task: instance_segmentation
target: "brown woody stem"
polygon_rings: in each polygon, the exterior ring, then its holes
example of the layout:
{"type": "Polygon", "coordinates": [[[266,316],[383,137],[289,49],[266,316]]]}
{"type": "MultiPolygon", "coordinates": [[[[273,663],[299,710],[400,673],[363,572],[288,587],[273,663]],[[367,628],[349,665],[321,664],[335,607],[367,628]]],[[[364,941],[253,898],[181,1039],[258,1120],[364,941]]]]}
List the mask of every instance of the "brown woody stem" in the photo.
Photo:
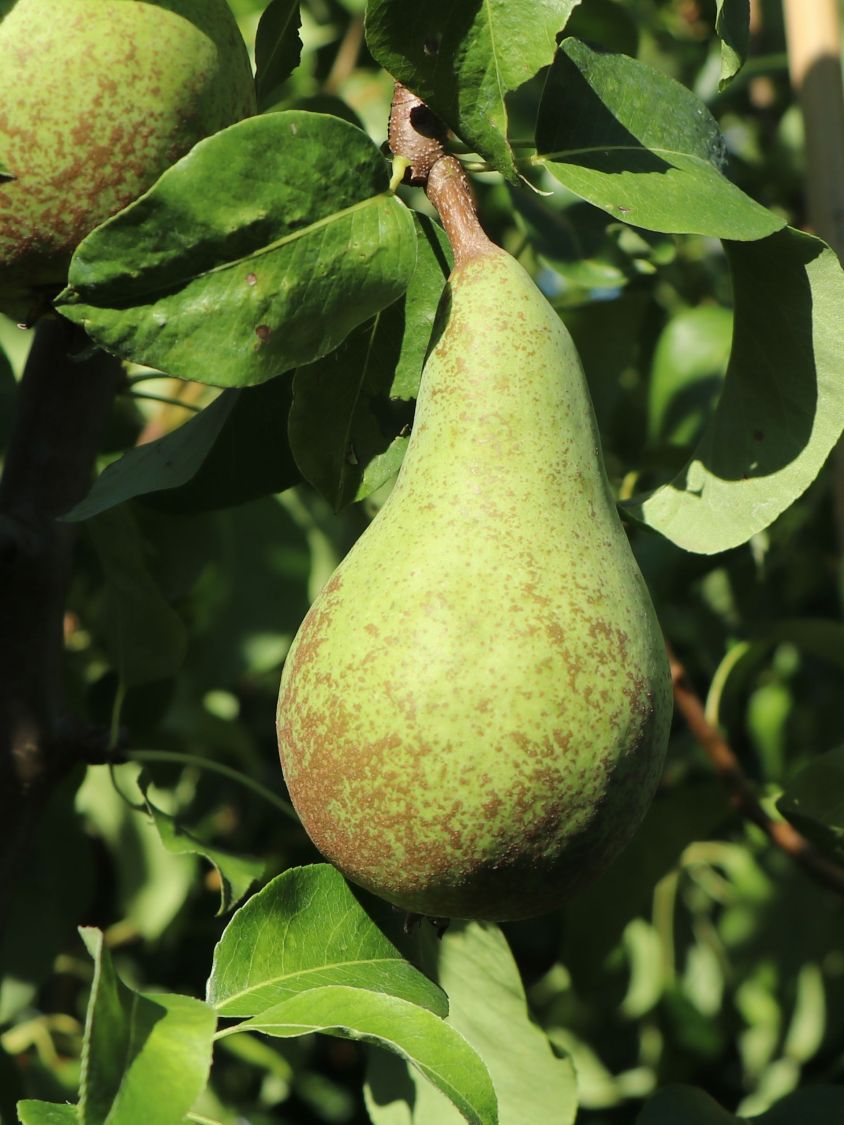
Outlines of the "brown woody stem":
{"type": "Polygon", "coordinates": [[[685,667],[669,649],[675,704],[692,734],[707,754],[728,793],[732,805],[743,817],[760,827],[774,845],[786,854],[817,882],[844,895],[844,868],[828,860],[815,849],[811,843],[787,822],[771,818],[762,806],[754,789],[746,777],[734,752],[723,736],[707,719],[703,702],[690,683],[685,667]]]}
{"type": "Polygon", "coordinates": [[[498,251],[486,235],[479,222],[470,183],[459,161],[445,151],[446,133],[444,126],[423,101],[400,84],[396,83],[390,117],[389,142],[392,153],[409,161],[406,182],[424,188],[429,199],[438,212],[452,247],[456,268],[475,257],[498,251]]]}
{"type": "Polygon", "coordinates": [[[86,494],[110,404],[122,378],[120,363],[100,352],[77,361],[72,354],[91,346],[85,334],[61,319],[41,319],[18,391],[16,413],[0,485],[0,826],[0,915],[11,878],[25,850],[42,803],[70,765],[83,756],[86,732],[66,716],[62,683],[64,603],[70,574],[74,529],[56,519],[86,494]]]}

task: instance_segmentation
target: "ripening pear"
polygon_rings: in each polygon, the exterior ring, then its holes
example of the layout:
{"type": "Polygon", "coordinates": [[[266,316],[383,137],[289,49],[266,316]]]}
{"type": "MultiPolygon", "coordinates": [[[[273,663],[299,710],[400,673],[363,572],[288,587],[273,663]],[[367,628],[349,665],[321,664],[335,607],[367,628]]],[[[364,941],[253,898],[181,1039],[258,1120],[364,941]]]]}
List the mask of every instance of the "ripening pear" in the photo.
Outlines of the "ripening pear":
{"type": "Polygon", "coordinates": [[[65,284],[67,265],[74,248],[90,230],[133,200],[200,139],[255,112],[254,86],[247,50],[226,0],[18,0],[0,24],[0,169],[15,178],[0,182],[0,309],[24,320],[65,284]]]}
{"type": "Polygon", "coordinates": [[[279,749],[290,796],[312,841],[349,879],[410,912],[441,918],[520,919],[552,909],[612,860],[638,827],[660,778],[671,714],[671,692],[664,642],[605,475],[594,416],[579,358],[565,326],[519,263],[484,238],[463,255],[450,278],[422,381],[411,439],[397,483],[384,506],[318,596],[295,639],[283,671],[278,710],[279,749]]]}

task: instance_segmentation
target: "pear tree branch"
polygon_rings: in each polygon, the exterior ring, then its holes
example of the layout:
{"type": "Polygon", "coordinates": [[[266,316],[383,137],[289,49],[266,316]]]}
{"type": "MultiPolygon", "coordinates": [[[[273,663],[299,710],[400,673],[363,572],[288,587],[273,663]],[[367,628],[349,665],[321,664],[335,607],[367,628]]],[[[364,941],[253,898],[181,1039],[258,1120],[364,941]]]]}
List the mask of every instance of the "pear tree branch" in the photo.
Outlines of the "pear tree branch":
{"type": "Polygon", "coordinates": [[[101,352],[90,355],[90,342],[80,330],[55,317],[43,317],[35,330],[35,339],[17,392],[16,411],[0,484],[0,827],[0,914],[14,874],[27,848],[41,805],[72,764],[94,751],[95,736],[70,715],[64,704],[62,682],[64,608],[71,567],[74,531],[58,518],[86,494],[109,409],[123,375],[119,362],[101,352]]]}
{"type": "Polygon", "coordinates": [[[844,896],[844,868],[826,858],[801,834],[789,822],[773,819],[763,808],[756,792],[743,771],[735,753],[718,729],[712,725],[706,716],[704,704],[692,685],[684,666],[669,648],[669,656],[675,705],[691,733],[706,753],[729,796],[730,803],[744,818],[757,825],[777,848],[786,854],[814,880],[844,896]]]}

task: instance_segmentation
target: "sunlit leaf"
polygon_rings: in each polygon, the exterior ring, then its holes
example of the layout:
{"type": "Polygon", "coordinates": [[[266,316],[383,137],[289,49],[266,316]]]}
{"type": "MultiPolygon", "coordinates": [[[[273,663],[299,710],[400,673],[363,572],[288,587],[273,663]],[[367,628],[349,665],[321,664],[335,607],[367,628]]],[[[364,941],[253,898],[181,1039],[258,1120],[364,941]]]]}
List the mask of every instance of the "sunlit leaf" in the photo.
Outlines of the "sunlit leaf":
{"type": "Polygon", "coordinates": [[[766,237],[784,226],[784,220],[753,201],[722,174],[726,148],[717,123],[702,102],[686,87],[642,63],[621,54],[602,54],[571,38],[563,42],[547,78],[537,122],[537,156],[566,188],[625,222],[655,231],[697,233],[726,239],[751,240],[766,237]]]}
{"type": "Polygon", "coordinates": [[[692,458],[672,482],[625,505],[626,510],[686,550],[709,554],[735,547],[769,525],[800,496],[817,475],[844,427],[844,380],[841,375],[844,352],[844,272],[834,252],[818,239],[789,228],[757,243],[727,243],[733,274],[735,321],[731,355],[721,398],[692,458]]]}
{"type": "Polygon", "coordinates": [[[275,1036],[290,1037],[317,1031],[385,1047],[409,1062],[459,1110],[460,1116],[474,1125],[496,1125],[499,1119],[496,1110],[496,1096],[485,1065],[464,1037],[432,1012],[391,995],[337,985],[318,988],[288,999],[239,1026],[275,1036]]]}
{"type": "Polygon", "coordinates": [[[87,237],[78,248],[70,265],[69,284],[56,305],[107,350],[173,375],[223,386],[255,384],[329,353],[355,327],[401,296],[415,268],[416,244],[411,213],[388,189],[389,167],[376,145],[359,129],[333,116],[288,110],[251,118],[207,138],[164,174],[149,192],[87,237]]]}
{"type": "Polygon", "coordinates": [[[298,993],[329,985],[342,985],[389,994],[444,1015],[448,1008],[442,991],[405,960],[386,936],[378,929],[339,872],[326,864],[290,869],[272,881],[236,912],[215,949],[213,966],[207,989],[207,999],[222,1016],[254,1016],[298,993]]]}
{"type": "Polygon", "coordinates": [[[721,40],[721,71],[719,88],[724,89],[739,70],[746,59],[749,45],[750,0],[716,0],[717,9],[716,22],[716,31],[721,40]]]}
{"type": "Polygon", "coordinates": [[[480,153],[511,181],[517,182],[515,160],[508,141],[507,95],[526,82],[553,59],[557,37],[579,0],[486,0],[482,3],[456,5],[450,0],[433,0],[421,5],[409,5],[401,0],[368,0],[366,18],[367,45],[375,58],[387,71],[424,100],[437,115],[471,147],[480,153]]]}
{"type": "MultiPolygon", "coordinates": [[[[500,1125],[521,1125],[526,1121],[552,1121],[557,1125],[571,1125],[577,1111],[576,1079],[570,1058],[555,1055],[545,1034],[530,1018],[517,964],[499,927],[493,924],[453,922],[441,939],[429,928],[423,932],[423,964],[449,995],[449,1014],[445,1022],[459,1032],[476,1051],[486,1065],[496,1091],[500,1125]]],[[[452,1125],[461,1117],[436,1088],[419,1080],[412,1070],[408,1074],[399,1059],[378,1053],[371,1056],[366,1094],[368,1110],[374,1125],[389,1125],[397,1111],[397,1103],[404,1103],[406,1119],[416,1125],[435,1121],[440,1125],[452,1125]]]]}
{"type": "Polygon", "coordinates": [[[80,1091],[79,1117],[83,1125],[103,1125],[107,1121],[143,1121],[152,1125],[174,1125],[189,1109],[206,1084],[211,1061],[212,1039],[216,1024],[214,1013],[202,1002],[184,995],[153,994],[143,995],[128,988],[117,977],[101,931],[87,928],[80,932],[96,965],[86,1020],[80,1091]]]}
{"type": "Polygon", "coordinates": [[[147,808],[164,847],[169,852],[176,855],[195,854],[204,858],[213,865],[219,877],[220,885],[220,907],[217,914],[225,914],[243,899],[252,885],[260,878],[264,870],[264,862],[254,857],[235,854],[221,848],[214,847],[199,839],[181,825],[177,819],[165,813],[154,805],[148,793],[150,783],[143,773],[138,780],[147,808]]]}

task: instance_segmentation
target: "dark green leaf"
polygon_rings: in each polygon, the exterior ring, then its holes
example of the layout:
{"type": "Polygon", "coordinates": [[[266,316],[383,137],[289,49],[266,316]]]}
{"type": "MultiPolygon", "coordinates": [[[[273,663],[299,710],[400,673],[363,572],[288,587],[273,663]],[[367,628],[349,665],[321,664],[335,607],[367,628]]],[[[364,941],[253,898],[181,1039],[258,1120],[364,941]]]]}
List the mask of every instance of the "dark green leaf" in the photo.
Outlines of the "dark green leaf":
{"type": "Polygon", "coordinates": [[[790,781],[776,805],[781,813],[825,852],[839,862],[844,862],[844,747],[840,747],[816,757],[790,781]]]}
{"type": "Polygon", "coordinates": [[[82,502],[64,516],[69,520],[85,520],[140,495],[169,510],[205,510],[235,505],[262,495],[282,491],[300,479],[286,440],[286,423],[291,401],[291,377],[285,374],[257,387],[225,390],[216,400],[177,429],[156,440],[131,449],[105,469],[82,502]]]}
{"type": "Polygon", "coordinates": [[[325,864],[287,870],[255,895],[234,915],[216,948],[206,997],[222,1016],[255,1016],[295,994],[328,985],[344,985],[386,993],[444,1015],[448,1008],[441,990],[405,960],[385,935],[377,928],[338,871],[325,864]]]}
{"type": "Polygon", "coordinates": [[[187,996],[159,994],[142,995],[126,987],[117,977],[102,933],[94,929],[81,929],[81,935],[95,963],[94,979],[88,1006],[83,1047],[79,1116],[83,1125],[102,1125],[107,1121],[142,1121],[147,1125],[173,1125],[187,1113],[206,1084],[211,1061],[212,1039],[216,1024],[214,1013],[202,1002],[187,996]]]}
{"type": "MultiPolygon", "coordinates": [[[[497,1094],[500,1125],[523,1125],[525,1121],[572,1125],[577,1109],[576,1079],[571,1059],[555,1056],[545,1034],[530,1018],[519,971],[502,931],[495,924],[453,922],[440,940],[429,927],[423,931],[423,965],[449,996],[449,1014],[445,1022],[462,1035],[487,1066],[497,1094]]],[[[368,1074],[367,1106],[374,1125],[391,1122],[395,1101],[405,1102],[409,1121],[422,1125],[427,1121],[448,1125],[460,1120],[457,1114],[429,1084],[418,1081],[413,1073],[400,1075],[404,1067],[398,1059],[373,1056],[368,1074]]]]}
{"type": "Polygon", "coordinates": [[[128,509],[122,506],[96,516],[86,524],[92,538],[105,575],[105,610],[101,626],[114,667],[123,685],[129,687],[173,675],[181,667],[187,644],[185,628],[180,618],[165,600],[146,564],[144,542],[128,509]]]}
{"type": "Polygon", "coordinates": [[[674,80],[625,55],[600,54],[575,39],[565,39],[549,72],[540,107],[537,129],[538,159],[544,161],[553,175],[571,191],[627,223],[657,231],[695,233],[728,239],[755,240],[782,229],[785,221],[753,201],[723,175],[724,142],[714,118],[694,94],[674,80]]]}
{"type": "Polygon", "coordinates": [[[709,554],[739,545],[770,524],[800,496],[817,475],[844,427],[844,381],[841,377],[841,358],[844,353],[844,272],[834,252],[818,239],[789,228],[759,242],[726,244],[734,275],[735,323],[731,355],[723,390],[717,409],[690,461],[671,483],[625,505],[629,512],[686,550],[709,554]]]}
{"type": "Polygon", "coordinates": [[[423,99],[436,114],[466,142],[512,182],[518,182],[513,154],[508,141],[507,95],[526,82],[553,59],[557,37],[579,0],[486,0],[482,3],[456,4],[451,0],[429,0],[425,4],[409,5],[403,0],[369,0],[366,16],[367,43],[373,55],[383,68],[423,99]]]}
{"type": "Polygon", "coordinates": [[[399,436],[413,415],[401,401],[416,397],[428,342],[451,259],[444,233],[427,219],[417,216],[417,267],[405,296],[349,336],[343,345],[328,356],[297,371],[289,427],[290,444],[302,473],[338,510],[355,499],[362,499],[385,482],[398,468],[407,442],[399,436]]]}
{"type": "Polygon", "coordinates": [[[457,1107],[463,1117],[473,1125],[496,1125],[498,1118],[495,1093],[486,1066],[464,1037],[429,1010],[393,996],[357,988],[334,985],[315,989],[288,999],[256,1016],[240,1027],[280,1037],[291,1037],[317,1031],[378,1045],[396,1053],[410,1063],[457,1107]]]}
{"type": "Polygon", "coordinates": [[[749,1119],[750,1125],[832,1125],[844,1120],[844,1089],[840,1086],[820,1085],[796,1091],[781,1100],[760,1116],[749,1119]]]}
{"type": "Polygon", "coordinates": [[[214,847],[198,839],[181,825],[177,819],[163,812],[153,804],[148,794],[150,781],[143,773],[137,781],[146,805],[163,845],[168,852],[178,855],[187,854],[200,855],[211,863],[218,873],[220,881],[220,904],[218,916],[234,908],[245,896],[252,885],[261,878],[265,866],[262,860],[248,856],[234,854],[226,850],[214,847]]]}
{"type": "Polygon", "coordinates": [[[255,45],[256,85],[259,109],[265,108],[271,101],[274,91],[286,80],[299,64],[302,47],[299,31],[301,24],[299,0],[271,0],[262,13],[256,35],[255,45]]]}
{"type": "Polygon", "coordinates": [[[156,440],[129,450],[120,458],[110,464],[96,480],[87,496],[63,517],[70,521],[86,520],[135,497],[162,490],[177,488],[191,480],[198,472],[231,415],[234,406],[243,390],[230,390],[224,392],[212,403],[175,430],[156,440]]]}
{"type": "Polygon", "coordinates": [[[291,110],[247,119],[203,141],[164,174],[149,192],[87,237],[76,251],[69,271],[69,286],[56,302],[65,316],[79,324],[105,349],[173,375],[223,386],[258,384],[288,369],[328,354],[357,326],[402,295],[416,265],[412,214],[388,189],[389,168],[376,145],[361,131],[336,117],[291,110]]]}
{"type": "Polygon", "coordinates": [[[749,41],[750,0],[716,0],[717,7],[716,24],[716,31],[721,40],[721,71],[719,88],[724,89],[742,66],[747,56],[749,41]]]}
{"type": "Polygon", "coordinates": [[[739,1119],[719,1106],[717,1102],[702,1090],[684,1086],[671,1086],[658,1091],[648,1102],[638,1117],[635,1125],[700,1125],[739,1125],[739,1119]]]}

